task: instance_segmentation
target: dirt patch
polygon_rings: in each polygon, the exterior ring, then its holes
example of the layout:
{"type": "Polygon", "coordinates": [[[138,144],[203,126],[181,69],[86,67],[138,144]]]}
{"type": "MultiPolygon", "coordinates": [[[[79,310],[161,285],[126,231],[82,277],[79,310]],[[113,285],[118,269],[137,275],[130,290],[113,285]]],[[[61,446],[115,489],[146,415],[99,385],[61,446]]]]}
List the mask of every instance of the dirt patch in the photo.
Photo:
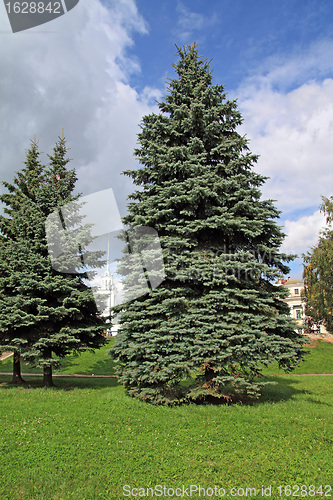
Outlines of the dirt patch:
{"type": "Polygon", "coordinates": [[[13,353],[11,352],[4,352],[0,354],[0,361],[2,361],[13,355],[13,353]]]}
{"type": "Polygon", "coordinates": [[[311,340],[311,344],[315,345],[318,340],[324,341],[326,342],[333,343],[333,335],[328,333],[326,334],[307,334],[306,336],[311,340]]]}

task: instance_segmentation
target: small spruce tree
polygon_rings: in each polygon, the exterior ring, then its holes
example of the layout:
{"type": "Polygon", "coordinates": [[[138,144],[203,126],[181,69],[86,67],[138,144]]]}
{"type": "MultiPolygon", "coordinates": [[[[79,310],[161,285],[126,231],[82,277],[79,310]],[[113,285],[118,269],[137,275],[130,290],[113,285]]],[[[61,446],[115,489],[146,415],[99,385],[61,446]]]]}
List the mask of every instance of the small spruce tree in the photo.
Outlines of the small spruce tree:
{"type": "MultiPolygon", "coordinates": [[[[2,244],[0,250],[0,265],[1,269],[0,288],[0,345],[21,353],[23,358],[43,368],[45,386],[53,385],[52,368],[59,364],[58,358],[67,354],[101,346],[104,340],[101,334],[106,325],[100,316],[92,292],[84,283],[85,273],[81,266],[75,268],[71,267],[71,272],[60,272],[52,267],[46,237],[46,220],[48,216],[68,203],[73,204],[79,197],[72,194],[77,180],[74,169],[67,170],[66,143],[65,138],[59,138],[50,157],[50,166],[46,167],[40,164],[37,144],[35,140],[27,154],[26,166],[15,178],[13,184],[4,183],[10,193],[1,196],[1,201],[6,205],[5,212],[9,217],[1,217],[2,244]]],[[[101,254],[93,252],[90,262],[97,263],[101,254]]],[[[91,239],[87,233],[86,238],[88,244],[91,239]]]]}
{"type": "MultiPolygon", "coordinates": [[[[266,180],[251,169],[258,159],[249,149],[247,140],[236,131],[242,120],[236,101],[227,100],[223,85],[213,85],[209,63],[198,56],[197,46],[178,48],[179,62],[174,66],[178,76],[169,82],[168,95],[159,105],[160,113],[144,116],[135,154],[141,165],[138,169],[124,172],[141,188],[132,194],[124,224],[131,226],[149,226],[158,231],[164,257],[166,280],[146,295],[123,305],[121,327],[112,354],[120,363],[120,378],[132,396],[155,403],[173,403],[181,401],[217,400],[223,402],[235,400],[236,395],[258,396],[261,385],[254,381],[260,374],[262,366],[276,360],[283,369],[290,370],[298,364],[302,357],[303,337],[296,333],[287,305],[280,299],[286,292],[272,283],[289,270],[285,263],[293,258],[278,252],[284,237],[275,220],[279,215],[271,200],[261,200],[260,188],[266,180]]],[[[126,272],[125,267],[120,264],[120,272],[126,272]]]]}
{"type": "Polygon", "coordinates": [[[37,209],[37,194],[38,190],[45,180],[44,166],[40,163],[38,147],[35,139],[27,153],[25,167],[22,171],[18,172],[13,183],[3,182],[4,187],[10,192],[1,195],[0,200],[3,204],[5,215],[0,217],[0,236],[1,240],[0,253],[0,349],[5,349],[13,351],[13,383],[22,383],[21,368],[21,353],[26,351],[28,345],[31,345],[32,338],[29,328],[38,322],[38,307],[41,303],[39,299],[24,292],[25,286],[32,278],[31,271],[25,272],[33,266],[31,260],[33,256],[29,250],[29,239],[33,239],[36,229],[36,221],[39,221],[39,213],[37,209]]]}

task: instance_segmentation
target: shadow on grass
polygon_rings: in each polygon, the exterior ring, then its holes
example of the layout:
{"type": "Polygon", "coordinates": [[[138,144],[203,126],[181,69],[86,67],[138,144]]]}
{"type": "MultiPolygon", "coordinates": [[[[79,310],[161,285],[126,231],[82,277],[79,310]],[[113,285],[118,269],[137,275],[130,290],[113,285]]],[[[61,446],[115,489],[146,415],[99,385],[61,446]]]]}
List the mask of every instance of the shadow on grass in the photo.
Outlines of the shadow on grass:
{"type": "MultiPolygon", "coordinates": [[[[43,389],[54,390],[63,390],[68,391],[82,388],[97,389],[110,387],[111,388],[116,387],[120,385],[115,377],[106,378],[92,377],[82,377],[58,376],[53,378],[54,387],[43,389]]],[[[43,388],[42,383],[42,377],[30,376],[24,376],[24,384],[15,384],[11,383],[11,376],[1,375],[0,378],[0,389],[11,389],[15,388],[24,390],[25,389],[38,389],[43,388]]]]}
{"type": "Polygon", "coordinates": [[[117,363],[113,362],[111,358],[107,358],[107,359],[98,361],[94,364],[91,367],[91,371],[96,375],[116,375],[117,373],[117,363]]]}
{"type": "Polygon", "coordinates": [[[116,375],[117,365],[108,357],[106,355],[104,360],[99,358],[94,362],[92,362],[94,354],[92,352],[88,363],[82,364],[81,360],[81,356],[69,356],[60,360],[61,366],[54,372],[55,374],[70,373],[96,375],[116,375]]]}
{"type": "MultiPolygon", "coordinates": [[[[64,374],[111,375],[116,375],[117,366],[115,362],[109,357],[108,352],[112,346],[114,339],[110,339],[101,348],[94,351],[85,351],[78,355],[73,353],[61,358],[54,357],[60,362],[60,366],[54,370],[54,374],[64,374]]],[[[22,373],[33,374],[41,374],[41,369],[28,364],[22,360],[21,363],[21,369],[22,373]]],[[[11,372],[13,368],[13,361],[11,356],[0,363],[0,372],[11,372]]]]}
{"type": "MultiPolygon", "coordinates": [[[[240,404],[243,406],[257,406],[266,403],[276,403],[293,400],[301,395],[306,396],[307,401],[317,405],[332,406],[333,405],[319,400],[312,397],[313,393],[309,387],[304,388],[301,380],[296,378],[286,378],[278,376],[270,376],[265,379],[270,383],[262,388],[261,395],[257,400],[249,399],[236,402],[233,404],[240,404]],[[300,383],[302,388],[297,387],[300,383]]],[[[122,387],[115,377],[82,377],[58,376],[54,378],[54,387],[50,388],[44,388],[44,390],[59,391],[69,391],[81,389],[101,390],[99,389],[122,387]]],[[[17,389],[23,391],[27,389],[42,389],[42,378],[31,375],[25,377],[25,384],[11,384],[11,376],[7,375],[0,375],[0,389],[17,389]]],[[[201,404],[214,405],[218,404],[207,401],[204,403],[190,403],[196,405],[201,404]]],[[[219,403],[220,406],[225,406],[225,403],[219,403]]]]}
{"type": "Polygon", "coordinates": [[[258,404],[266,402],[277,402],[286,401],[294,399],[298,395],[307,395],[307,401],[318,405],[333,406],[329,403],[323,402],[311,397],[312,392],[310,388],[306,388],[299,389],[295,386],[302,384],[304,388],[302,381],[296,378],[289,379],[283,377],[275,376],[266,377],[266,381],[274,383],[269,384],[263,388],[261,396],[254,404],[258,404]]]}
{"type": "Polygon", "coordinates": [[[193,404],[199,404],[219,406],[229,405],[230,406],[236,405],[247,406],[258,406],[267,403],[277,403],[296,400],[298,396],[305,396],[307,401],[317,405],[332,406],[331,404],[324,402],[312,397],[317,392],[311,390],[311,387],[304,387],[304,383],[298,378],[292,378],[280,376],[270,376],[258,379],[257,382],[268,383],[261,388],[261,395],[256,399],[247,396],[235,395],[231,398],[224,401],[215,397],[193,402],[193,404]],[[300,384],[301,388],[298,387],[300,384]]]}
{"type": "Polygon", "coordinates": [[[286,401],[293,398],[299,394],[309,394],[309,391],[305,389],[298,389],[294,386],[300,383],[300,381],[293,379],[287,379],[283,377],[277,376],[268,376],[270,377],[265,377],[265,381],[269,383],[264,386],[261,392],[261,397],[254,403],[267,402],[275,402],[286,401]]]}

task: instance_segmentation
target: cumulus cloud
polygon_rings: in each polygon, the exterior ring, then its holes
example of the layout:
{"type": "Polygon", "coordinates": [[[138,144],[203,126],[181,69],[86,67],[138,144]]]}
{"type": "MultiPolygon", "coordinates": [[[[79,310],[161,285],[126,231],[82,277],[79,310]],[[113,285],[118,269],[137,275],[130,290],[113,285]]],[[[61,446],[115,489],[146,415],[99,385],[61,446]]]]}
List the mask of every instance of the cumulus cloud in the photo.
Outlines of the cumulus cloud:
{"type": "Polygon", "coordinates": [[[245,121],[241,130],[249,137],[251,150],[260,155],[257,170],[270,177],[264,189],[265,196],[277,200],[278,207],[285,213],[320,205],[322,195],[327,196],[333,194],[333,143],[332,139],[333,129],[333,78],[327,76],[323,79],[313,80],[312,76],[316,68],[318,76],[333,74],[333,64],[329,55],[333,48],[333,44],[325,43],[317,58],[318,45],[298,59],[292,58],[265,70],[265,75],[259,72],[244,81],[238,91],[239,103],[245,121]],[[289,87],[301,79],[303,83],[286,91],[284,87],[289,87]]]}
{"type": "Polygon", "coordinates": [[[15,171],[21,169],[30,140],[36,135],[40,142],[40,149],[48,154],[63,127],[73,161],[71,165],[76,167],[79,177],[78,189],[86,194],[113,186],[122,212],[126,211],[126,195],[134,189],[128,179],[119,175],[122,170],[136,167],[132,154],[136,141],[136,135],[141,116],[155,108],[154,98],[159,96],[159,90],[148,88],[139,94],[130,84],[130,75],[141,70],[138,61],[130,52],[134,33],[147,34],[147,26],[138,11],[134,0],[109,1],[107,9],[99,0],[90,0],[81,3],[69,13],[42,27],[16,34],[4,33],[4,29],[9,28],[6,24],[5,16],[1,14],[0,36],[6,39],[6,50],[1,50],[0,61],[1,68],[0,83],[2,99],[0,106],[0,126],[2,146],[0,150],[0,174],[2,180],[11,180],[15,171]]]}
{"type": "Polygon", "coordinates": [[[325,226],[325,216],[318,210],[311,215],[302,217],[295,221],[287,220],[286,219],[284,229],[287,235],[282,247],[282,250],[287,253],[295,253],[301,256],[301,254],[309,250],[318,243],[319,233],[325,226]]]}
{"type": "Polygon", "coordinates": [[[219,16],[215,13],[210,16],[200,13],[192,11],[182,3],[179,3],[177,6],[178,19],[175,27],[173,31],[176,38],[184,43],[193,43],[193,38],[194,34],[200,32],[200,37],[202,41],[202,31],[212,27],[219,22],[219,16]]]}
{"type": "Polygon", "coordinates": [[[251,99],[245,100],[242,104],[247,119],[245,128],[251,141],[251,149],[260,154],[258,165],[258,170],[271,178],[265,188],[265,194],[274,199],[278,200],[279,207],[286,212],[309,207],[320,203],[322,195],[329,196],[333,191],[333,143],[332,139],[333,131],[333,79],[327,79],[322,82],[307,83],[296,89],[286,94],[279,93],[271,89],[259,92],[251,99]]]}
{"type": "Polygon", "coordinates": [[[276,56],[265,61],[247,78],[243,81],[236,93],[244,121],[240,131],[248,136],[252,152],[260,155],[256,170],[269,178],[263,188],[263,197],[276,200],[276,204],[282,212],[281,219],[287,237],[282,248],[286,252],[301,255],[317,243],[320,229],[324,226],[324,217],[317,209],[321,202],[321,196],[331,196],[333,191],[333,62],[331,57],[333,41],[326,40],[316,43],[305,52],[292,54],[284,58],[276,56]]]}

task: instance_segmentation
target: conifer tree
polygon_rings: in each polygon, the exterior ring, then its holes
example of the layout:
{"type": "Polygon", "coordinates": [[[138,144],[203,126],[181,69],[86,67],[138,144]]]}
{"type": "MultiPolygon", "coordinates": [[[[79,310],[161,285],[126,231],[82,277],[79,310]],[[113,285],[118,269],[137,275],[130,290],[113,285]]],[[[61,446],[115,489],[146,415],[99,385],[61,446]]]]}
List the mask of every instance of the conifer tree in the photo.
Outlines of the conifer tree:
{"type": "Polygon", "coordinates": [[[22,292],[22,285],[30,280],[30,275],[26,272],[30,255],[27,244],[28,238],[34,234],[36,227],[36,217],[31,216],[36,206],[38,189],[45,179],[44,167],[39,160],[40,153],[35,139],[27,153],[24,169],[17,173],[13,184],[3,182],[4,187],[10,192],[0,196],[0,201],[5,205],[4,212],[8,217],[4,216],[0,217],[1,244],[0,249],[0,349],[5,349],[13,351],[13,375],[12,382],[17,383],[23,383],[20,366],[21,354],[27,346],[30,337],[29,328],[36,323],[36,310],[39,304],[38,300],[22,292]]]}
{"type": "Polygon", "coordinates": [[[333,230],[332,226],[333,220],[333,196],[330,199],[323,197],[323,202],[321,206],[321,210],[326,216],[327,228],[321,231],[318,244],[309,252],[303,256],[304,260],[304,269],[303,273],[304,283],[304,295],[305,305],[306,323],[309,334],[314,326],[319,330],[321,325],[324,325],[329,332],[333,332],[333,277],[332,273],[333,263],[333,230]]]}
{"type": "MultiPolygon", "coordinates": [[[[103,342],[102,332],[105,325],[99,314],[91,291],[83,281],[85,274],[81,266],[68,272],[60,272],[52,267],[45,232],[45,223],[48,216],[63,206],[76,200],[78,196],[73,195],[76,179],[75,170],[65,168],[68,162],[65,138],[60,138],[54,148],[49,167],[41,166],[36,140],[27,153],[26,167],[16,175],[13,184],[4,183],[10,194],[1,195],[1,201],[6,205],[5,212],[9,217],[1,217],[2,244],[0,250],[0,265],[1,269],[0,288],[1,295],[0,312],[0,344],[21,353],[23,358],[43,368],[45,386],[53,385],[52,368],[60,363],[53,356],[63,357],[71,351],[79,352],[86,349],[99,347],[103,342]]],[[[91,260],[96,262],[100,259],[100,254],[95,254],[91,260]]]]}
{"type": "MultiPolygon", "coordinates": [[[[132,194],[124,222],[129,226],[148,226],[158,231],[164,257],[166,280],[148,294],[124,304],[121,325],[112,354],[120,363],[120,379],[131,395],[155,403],[170,403],[189,400],[200,401],[212,399],[224,402],[235,399],[235,394],[257,396],[261,387],[255,380],[264,365],[276,360],[283,369],[290,370],[298,364],[302,357],[303,337],[296,333],[287,305],[280,299],[286,292],[272,283],[289,270],[286,264],[292,257],[278,252],[284,236],[276,222],[279,213],[271,200],[262,200],[260,189],[266,179],[252,170],[258,157],[250,152],[247,140],[236,131],[242,120],[236,101],[227,100],[223,85],[213,84],[209,63],[200,57],[196,46],[178,48],[179,61],[175,66],[176,77],[169,82],[168,93],[163,101],[158,103],[160,111],[143,117],[135,154],[141,165],[137,169],[124,172],[140,188],[132,194]]],[[[126,272],[120,263],[120,272],[126,272]]]]}

